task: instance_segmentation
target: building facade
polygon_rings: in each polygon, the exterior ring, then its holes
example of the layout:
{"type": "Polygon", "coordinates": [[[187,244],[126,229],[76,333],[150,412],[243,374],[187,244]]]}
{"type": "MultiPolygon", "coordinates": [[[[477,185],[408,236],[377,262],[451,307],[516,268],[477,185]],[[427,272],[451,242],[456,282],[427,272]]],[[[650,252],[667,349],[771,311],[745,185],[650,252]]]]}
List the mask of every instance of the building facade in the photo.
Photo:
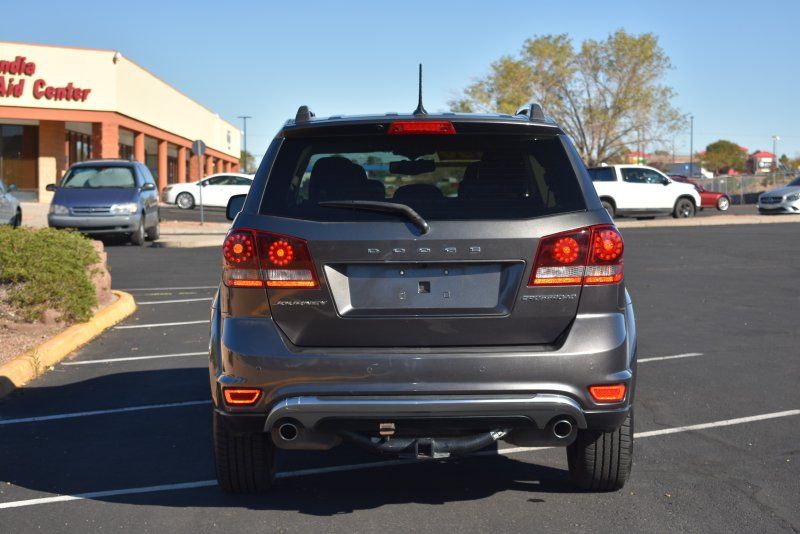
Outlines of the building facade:
{"type": "Polygon", "coordinates": [[[72,48],[20,43],[0,42],[0,175],[7,184],[15,184],[23,197],[49,201],[51,194],[44,189],[48,184],[57,183],[71,164],[88,159],[111,158],[135,159],[146,164],[157,178],[159,190],[168,184],[195,180],[202,174],[237,171],[239,167],[240,130],[116,51],[72,48]],[[200,159],[191,152],[192,141],[200,139],[208,146],[200,169],[200,159]]]}

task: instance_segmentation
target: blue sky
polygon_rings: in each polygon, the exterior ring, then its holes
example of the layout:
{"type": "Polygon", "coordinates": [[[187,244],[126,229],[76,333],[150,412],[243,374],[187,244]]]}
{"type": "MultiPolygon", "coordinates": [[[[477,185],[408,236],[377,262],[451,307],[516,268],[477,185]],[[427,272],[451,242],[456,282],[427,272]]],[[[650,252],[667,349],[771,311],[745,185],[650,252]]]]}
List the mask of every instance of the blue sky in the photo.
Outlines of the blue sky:
{"type": "MultiPolygon", "coordinates": [[[[429,111],[446,110],[448,100],[501,55],[518,51],[526,37],[550,33],[568,33],[577,43],[586,38],[602,39],[616,29],[655,33],[674,66],[665,81],[677,91],[676,106],[695,117],[695,150],[719,138],[727,138],[750,148],[772,149],[771,135],[779,134],[778,152],[800,156],[800,82],[798,25],[800,4],[797,0],[746,2],[736,1],[612,1],[528,2],[495,0],[482,2],[426,1],[371,2],[261,1],[162,1],[140,0],[132,2],[40,0],[4,5],[2,40],[116,49],[237,125],[236,115],[253,115],[248,124],[248,149],[259,156],[281,124],[303,103],[320,115],[413,110],[416,103],[416,64],[425,64],[425,104],[429,111]]],[[[689,131],[675,137],[676,151],[689,152],[689,131]]]]}

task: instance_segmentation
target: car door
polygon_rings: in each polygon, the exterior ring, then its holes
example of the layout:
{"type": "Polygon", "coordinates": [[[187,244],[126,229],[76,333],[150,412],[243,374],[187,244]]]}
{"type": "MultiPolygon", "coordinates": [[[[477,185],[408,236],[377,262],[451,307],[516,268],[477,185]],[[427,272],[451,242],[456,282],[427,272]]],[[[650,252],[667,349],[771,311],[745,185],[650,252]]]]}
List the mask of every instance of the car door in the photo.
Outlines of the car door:
{"type": "Polygon", "coordinates": [[[621,188],[624,192],[625,205],[625,209],[641,211],[656,210],[663,209],[663,205],[664,191],[665,187],[659,174],[652,170],[640,167],[621,167],[620,170],[623,184],[621,188]]]}
{"type": "Polygon", "coordinates": [[[0,179],[0,224],[4,224],[9,223],[12,216],[10,210],[11,202],[7,197],[4,183],[0,179]]]}
{"type": "Polygon", "coordinates": [[[202,190],[202,201],[205,206],[223,206],[227,205],[226,195],[225,191],[226,187],[224,185],[228,179],[227,175],[211,176],[203,181],[202,190]]]}
{"type": "MultiPolygon", "coordinates": [[[[152,228],[158,221],[159,216],[158,209],[158,192],[157,187],[148,191],[140,191],[140,199],[145,212],[145,224],[147,228],[152,228]]],[[[155,180],[150,171],[146,166],[141,166],[139,169],[141,183],[142,185],[150,183],[155,186],[155,180]]]]}

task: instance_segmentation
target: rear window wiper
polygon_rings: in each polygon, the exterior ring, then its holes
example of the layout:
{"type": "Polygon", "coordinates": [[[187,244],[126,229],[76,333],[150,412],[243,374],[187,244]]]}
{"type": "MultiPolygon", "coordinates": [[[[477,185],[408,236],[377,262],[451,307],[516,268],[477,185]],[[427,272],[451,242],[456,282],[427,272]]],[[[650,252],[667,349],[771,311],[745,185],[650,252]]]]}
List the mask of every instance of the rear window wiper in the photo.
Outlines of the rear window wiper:
{"type": "Polygon", "coordinates": [[[429,230],[429,225],[417,212],[407,205],[398,203],[378,201],[356,200],[346,200],[344,201],[324,201],[318,203],[318,206],[358,210],[372,211],[403,214],[419,229],[422,234],[426,234],[429,230]]]}

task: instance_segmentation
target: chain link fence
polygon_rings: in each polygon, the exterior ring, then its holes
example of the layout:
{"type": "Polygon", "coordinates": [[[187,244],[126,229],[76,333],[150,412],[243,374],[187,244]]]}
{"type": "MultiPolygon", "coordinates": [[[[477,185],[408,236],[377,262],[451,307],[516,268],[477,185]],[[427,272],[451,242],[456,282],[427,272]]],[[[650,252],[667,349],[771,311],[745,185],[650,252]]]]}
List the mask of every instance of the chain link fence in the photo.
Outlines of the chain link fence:
{"type": "Polygon", "coordinates": [[[794,179],[797,175],[781,173],[771,173],[769,174],[747,175],[725,175],[712,178],[696,178],[696,183],[708,190],[726,193],[731,199],[732,204],[756,204],[760,194],[771,189],[785,185],[794,179]]]}

